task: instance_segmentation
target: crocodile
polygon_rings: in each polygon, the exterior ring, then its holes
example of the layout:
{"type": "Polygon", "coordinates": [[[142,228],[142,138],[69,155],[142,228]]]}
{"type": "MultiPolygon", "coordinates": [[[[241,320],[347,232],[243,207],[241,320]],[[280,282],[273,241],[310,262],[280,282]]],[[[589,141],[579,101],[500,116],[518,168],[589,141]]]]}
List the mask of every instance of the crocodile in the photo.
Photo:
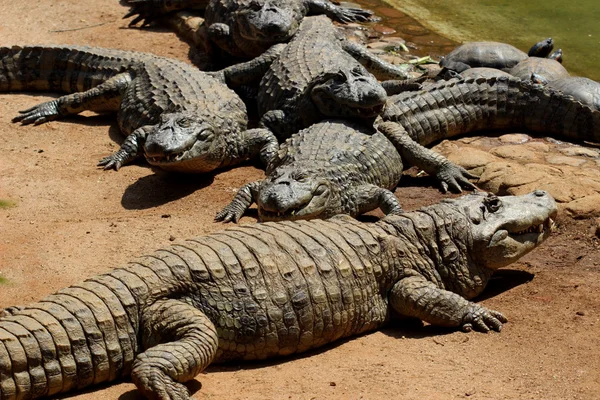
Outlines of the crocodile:
{"type": "Polygon", "coordinates": [[[37,105],[21,112],[13,121],[36,125],[87,110],[102,112],[116,112],[120,129],[127,137],[117,152],[101,160],[99,166],[117,169],[143,154],[150,164],[166,170],[201,173],[208,172],[259,156],[266,164],[274,156],[278,143],[273,134],[264,129],[247,129],[248,120],[245,106],[239,96],[220,81],[186,63],[145,53],[90,47],[66,46],[14,46],[0,48],[0,92],[13,91],[38,91],[65,92],[70,94],[37,105]]]}
{"type": "MultiPolygon", "coordinates": [[[[204,10],[204,24],[193,31],[179,31],[185,38],[203,38],[199,41],[192,40],[197,46],[203,41],[213,44],[231,56],[243,59],[251,59],[261,54],[274,44],[287,42],[293,37],[305,16],[323,14],[336,21],[345,23],[371,20],[374,12],[363,9],[338,6],[327,0],[165,0],[130,0],[131,8],[125,18],[136,16],[129,25],[135,25],[142,20],[142,25],[146,25],[158,17],[172,11],[186,9],[204,10]],[[199,29],[203,33],[197,33],[199,29]]],[[[167,23],[177,28],[180,24],[172,22],[180,17],[167,16],[167,23]]]]}
{"type": "Polygon", "coordinates": [[[378,131],[345,121],[330,120],[318,123],[293,135],[281,145],[278,154],[267,169],[265,179],[243,185],[231,203],[215,216],[216,221],[237,222],[253,202],[257,203],[259,220],[263,221],[326,218],[339,214],[355,216],[379,207],[386,214],[401,213],[402,209],[397,199],[391,191],[399,184],[403,168],[404,159],[438,177],[445,185],[449,184],[453,190],[460,191],[460,186],[475,188],[466,178],[476,178],[461,167],[450,162],[442,156],[422,147],[406,136],[398,150],[389,140],[397,131],[395,124],[381,125],[378,131]]]}
{"type": "Polygon", "coordinates": [[[140,392],[150,399],[190,399],[189,391],[184,385],[213,362],[262,359],[304,352],[349,336],[374,331],[400,316],[414,317],[436,325],[471,330],[500,331],[507,319],[499,312],[469,300],[482,293],[495,270],[510,264],[539,245],[551,234],[557,210],[555,201],[546,192],[536,191],[528,195],[499,197],[478,193],[452,199],[412,212],[388,216],[377,222],[362,223],[344,215],[327,220],[271,222],[241,226],[170,245],[126,265],[56,292],[31,305],[7,307],[0,318],[0,393],[3,400],[44,397],[130,376],[140,392]]]}
{"type": "Polygon", "coordinates": [[[387,91],[393,87],[382,86],[378,79],[400,84],[409,77],[409,64],[393,65],[379,59],[362,46],[347,40],[328,18],[321,16],[305,17],[297,33],[289,43],[274,46],[266,53],[248,62],[231,66],[220,71],[229,86],[235,88],[260,78],[257,101],[262,126],[268,128],[282,141],[301,129],[326,118],[347,118],[373,120],[383,109],[387,96],[387,91]]]}
{"type": "Polygon", "coordinates": [[[376,123],[393,122],[408,136],[421,145],[426,146],[444,139],[477,131],[506,130],[523,130],[544,135],[597,143],[600,141],[600,112],[564,93],[513,77],[500,76],[488,78],[481,77],[443,81],[424,87],[419,91],[401,93],[388,98],[385,109],[376,123]]]}

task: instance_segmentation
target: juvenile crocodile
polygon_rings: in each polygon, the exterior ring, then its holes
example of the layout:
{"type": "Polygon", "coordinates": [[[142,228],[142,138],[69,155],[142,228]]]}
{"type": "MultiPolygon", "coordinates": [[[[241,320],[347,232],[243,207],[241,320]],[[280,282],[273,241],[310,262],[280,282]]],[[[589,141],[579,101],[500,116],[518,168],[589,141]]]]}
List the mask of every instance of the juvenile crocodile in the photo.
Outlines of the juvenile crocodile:
{"type": "Polygon", "coordinates": [[[261,116],[261,124],[273,132],[281,141],[301,129],[326,118],[355,118],[373,120],[382,110],[387,96],[386,89],[376,80],[401,80],[409,77],[407,64],[399,66],[392,65],[374,56],[364,47],[347,40],[328,18],[320,16],[304,18],[298,32],[287,45],[277,45],[264,55],[249,62],[235,65],[221,71],[230,87],[246,84],[254,79],[261,79],[258,92],[258,109],[261,116]],[[274,49],[279,49],[279,57],[274,57],[274,49]]]}
{"type": "MultiPolygon", "coordinates": [[[[131,9],[125,18],[136,15],[129,25],[134,25],[142,20],[144,25],[157,17],[171,11],[185,9],[204,9],[204,26],[197,29],[204,29],[204,35],[197,35],[192,32],[181,32],[184,36],[201,37],[232,56],[247,59],[253,58],[261,54],[274,44],[287,42],[293,37],[305,16],[323,14],[332,19],[341,22],[356,22],[369,20],[374,13],[368,10],[338,6],[326,0],[167,0],[130,0],[131,9]]],[[[177,26],[179,24],[170,21],[170,25],[177,26]]]]}
{"type": "Polygon", "coordinates": [[[379,207],[386,214],[401,213],[401,207],[397,199],[391,191],[398,185],[402,174],[404,160],[428,171],[454,190],[460,191],[460,184],[469,188],[475,188],[467,179],[477,177],[432,151],[424,148],[406,137],[397,150],[386,136],[393,137],[398,128],[393,124],[382,124],[379,132],[344,121],[331,120],[316,124],[295,134],[281,145],[279,152],[267,169],[265,179],[244,185],[230,204],[217,214],[216,220],[237,222],[252,203],[257,202],[259,220],[263,221],[326,218],[342,213],[355,216],[379,207]]]}
{"type": "Polygon", "coordinates": [[[522,129],[545,135],[552,135],[582,141],[600,142],[600,111],[594,109],[561,92],[540,86],[516,77],[493,77],[489,78],[452,79],[428,86],[419,91],[402,93],[389,97],[380,120],[394,122],[410,137],[423,146],[454,136],[479,131],[522,129]]]}
{"type": "Polygon", "coordinates": [[[99,162],[105,169],[116,168],[144,154],[149,163],[164,169],[188,172],[206,172],[240,162],[260,155],[265,163],[273,156],[277,146],[276,138],[264,129],[247,129],[246,108],[240,98],[224,84],[186,63],[149,54],[99,48],[67,46],[0,47],[0,91],[43,91],[66,92],[70,94],[25,110],[13,120],[26,124],[39,124],[88,110],[101,112],[116,111],[120,129],[127,136],[120,150],[99,162]]]}
{"type": "Polygon", "coordinates": [[[361,223],[351,218],[245,225],[172,245],[117,269],[62,290],[30,305],[5,309],[0,321],[0,397],[4,400],[44,397],[130,376],[142,394],[152,399],[190,399],[188,390],[182,383],[192,379],[211,363],[240,359],[262,359],[307,351],[348,336],[374,330],[388,323],[395,313],[421,319],[436,325],[499,332],[506,318],[500,313],[468,300],[482,293],[494,270],[512,263],[541,243],[550,234],[557,209],[554,200],[542,190],[520,197],[501,197],[473,194],[372,223],[361,223]]]}

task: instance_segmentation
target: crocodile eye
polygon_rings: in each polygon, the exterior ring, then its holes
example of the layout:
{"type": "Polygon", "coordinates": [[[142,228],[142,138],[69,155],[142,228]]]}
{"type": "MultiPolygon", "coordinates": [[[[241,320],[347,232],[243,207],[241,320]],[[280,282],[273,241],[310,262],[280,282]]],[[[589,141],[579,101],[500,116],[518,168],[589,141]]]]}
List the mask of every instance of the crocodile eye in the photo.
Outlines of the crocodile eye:
{"type": "Polygon", "coordinates": [[[485,207],[488,212],[492,213],[496,212],[500,209],[502,204],[500,199],[496,196],[495,195],[491,195],[486,198],[483,201],[485,207]]]}
{"type": "Polygon", "coordinates": [[[296,175],[295,174],[294,179],[297,181],[302,183],[307,181],[309,177],[307,174],[301,173],[296,175]]]}
{"type": "Polygon", "coordinates": [[[191,126],[192,122],[189,118],[185,118],[185,117],[177,120],[177,125],[180,127],[184,128],[188,128],[191,126]]]}

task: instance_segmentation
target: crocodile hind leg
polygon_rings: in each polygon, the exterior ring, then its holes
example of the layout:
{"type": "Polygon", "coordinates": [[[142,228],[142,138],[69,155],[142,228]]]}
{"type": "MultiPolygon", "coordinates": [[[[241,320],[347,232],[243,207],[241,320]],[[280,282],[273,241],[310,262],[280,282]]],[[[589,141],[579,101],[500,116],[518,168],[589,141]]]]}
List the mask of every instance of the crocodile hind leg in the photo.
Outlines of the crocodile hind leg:
{"type": "Polygon", "coordinates": [[[304,0],[304,2],[308,7],[310,14],[324,14],[333,20],[344,23],[357,22],[375,21],[378,19],[373,19],[373,11],[359,8],[355,8],[339,6],[332,3],[328,0],[304,0]]]}
{"type": "Polygon", "coordinates": [[[410,64],[406,64],[394,65],[383,60],[377,57],[367,50],[365,47],[347,40],[343,40],[342,45],[343,49],[361,64],[379,80],[393,80],[397,79],[401,80],[410,78],[409,72],[414,67],[410,64]]]}
{"type": "Polygon", "coordinates": [[[429,149],[422,146],[410,137],[402,126],[396,123],[390,122],[386,122],[377,126],[377,129],[388,138],[400,153],[403,160],[409,165],[417,166],[430,175],[435,176],[440,183],[442,191],[446,192],[449,188],[454,191],[458,192],[462,192],[461,187],[469,189],[477,189],[475,185],[468,181],[468,179],[478,179],[479,177],[470,173],[463,168],[453,163],[441,155],[429,149]]]}
{"type": "Polygon", "coordinates": [[[69,94],[47,102],[41,103],[26,110],[20,111],[21,115],[13,118],[12,122],[20,122],[23,124],[31,124],[38,125],[42,123],[58,119],[65,116],[74,115],[86,110],[94,111],[98,112],[117,111],[121,103],[122,96],[125,90],[131,81],[131,75],[128,73],[122,73],[109,79],[97,86],[86,91],[69,94]]]}
{"type": "Polygon", "coordinates": [[[132,380],[141,392],[150,399],[186,400],[190,398],[189,391],[182,383],[192,379],[209,365],[216,354],[218,346],[218,339],[215,326],[204,313],[190,305],[179,300],[169,299],[158,301],[144,310],[142,324],[142,345],[146,350],[136,357],[131,374],[132,380]]]}

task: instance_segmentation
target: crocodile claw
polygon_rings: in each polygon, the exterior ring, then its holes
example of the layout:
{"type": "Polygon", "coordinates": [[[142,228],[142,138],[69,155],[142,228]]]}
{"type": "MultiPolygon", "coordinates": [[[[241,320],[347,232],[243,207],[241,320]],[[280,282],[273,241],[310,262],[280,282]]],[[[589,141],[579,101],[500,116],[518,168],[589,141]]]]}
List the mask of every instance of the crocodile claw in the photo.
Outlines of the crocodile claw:
{"type": "Polygon", "coordinates": [[[500,332],[502,328],[502,324],[508,321],[506,317],[501,313],[497,311],[488,309],[478,304],[472,304],[467,311],[465,316],[463,317],[462,326],[462,331],[469,332],[474,329],[481,332],[488,332],[492,330],[500,332]]]}
{"type": "Polygon", "coordinates": [[[25,110],[19,111],[20,115],[13,118],[11,122],[21,122],[21,124],[26,125],[32,124],[37,125],[50,121],[55,120],[61,116],[59,112],[56,100],[51,100],[53,101],[44,102],[25,110]]]}
{"type": "Polygon", "coordinates": [[[470,173],[462,167],[450,162],[446,162],[436,173],[436,177],[440,183],[442,192],[446,193],[449,189],[453,192],[462,193],[462,188],[470,190],[477,190],[476,186],[467,179],[479,179],[479,177],[470,173]]]}
{"type": "Polygon", "coordinates": [[[345,23],[358,22],[374,22],[379,20],[379,18],[374,16],[374,11],[357,8],[350,8],[338,7],[334,12],[335,19],[339,22],[345,23]]]}
{"type": "Polygon", "coordinates": [[[135,18],[127,24],[131,27],[136,25],[140,22],[142,22],[141,27],[147,26],[151,23],[156,19],[161,16],[160,8],[156,5],[150,0],[129,0],[130,8],[129,12],[122,18],[125,19],[135,16],[135,18]]]}
{"type": "Polygon", "coordinates": [[[129,157],[126,151],[121,149],[115,153],[111,155],[104,158],[98,162],[97,166],[102,166],[104,170],[114,169],[117,171],[128,161],[129,157]]]}
{"type": "Polygon", "coordinates": [[[214,221],[231,222],[237,223],[242,216],[245,210],[241,210],[232,203],[216,214],[214,221]]]}

